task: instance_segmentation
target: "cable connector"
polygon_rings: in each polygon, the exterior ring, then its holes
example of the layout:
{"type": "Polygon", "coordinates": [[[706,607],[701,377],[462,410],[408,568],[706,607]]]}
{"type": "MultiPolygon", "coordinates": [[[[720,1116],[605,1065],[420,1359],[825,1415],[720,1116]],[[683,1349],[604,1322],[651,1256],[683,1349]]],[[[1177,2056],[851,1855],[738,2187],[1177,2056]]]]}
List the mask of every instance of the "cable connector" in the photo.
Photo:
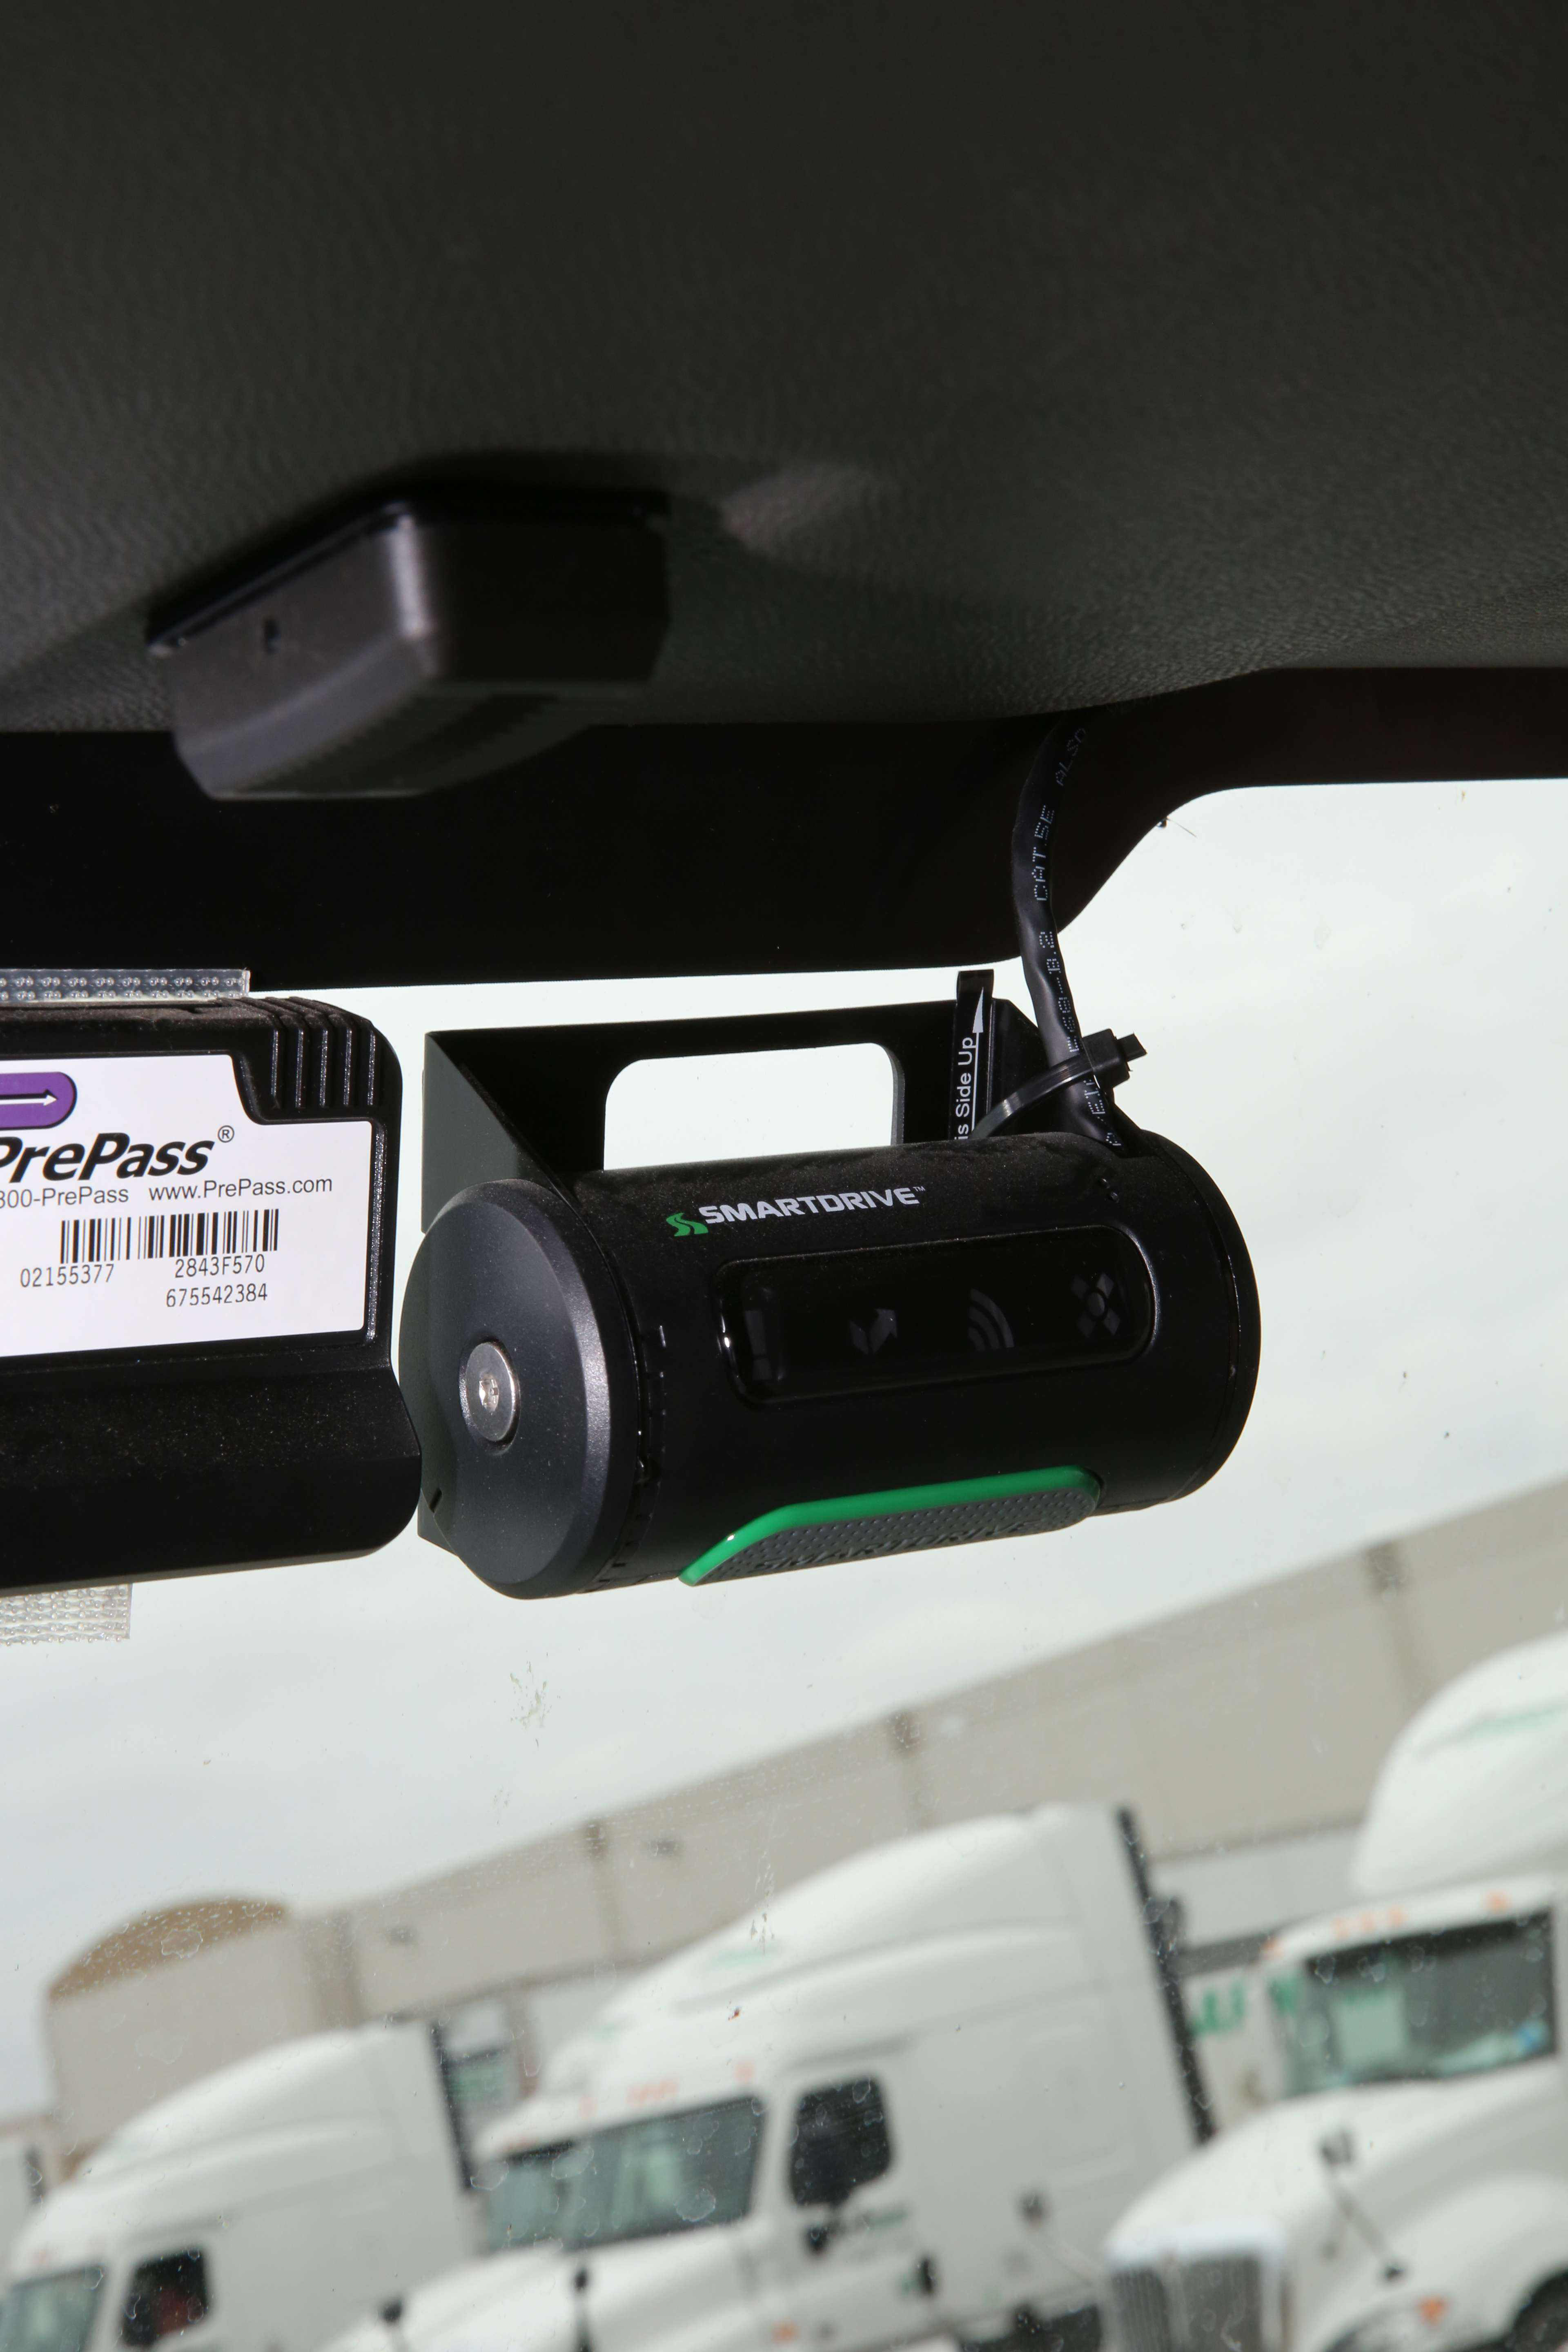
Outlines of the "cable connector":
{"type": "Polygon", "coordinates": [[[1071,1083],[1090,1076],[1110,1089],[1128,1080],[1131,1062],[1145,1056],[1145,1050],[1134,1034],[1119,1038],[1108,1029],[1084,1037],[1079,1053],[1024,1084],[974,1125],[973,1139],[979,1139],[1003,1131],[1026,1109],[1071,1083]]]}

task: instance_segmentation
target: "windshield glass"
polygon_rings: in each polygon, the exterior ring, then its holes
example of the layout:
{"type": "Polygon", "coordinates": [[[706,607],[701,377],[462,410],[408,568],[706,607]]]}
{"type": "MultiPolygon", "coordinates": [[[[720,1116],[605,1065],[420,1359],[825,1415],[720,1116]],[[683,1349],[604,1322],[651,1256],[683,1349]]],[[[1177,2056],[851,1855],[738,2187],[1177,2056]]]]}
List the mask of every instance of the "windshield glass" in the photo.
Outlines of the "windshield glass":
{"type": "Polygon", "coordinates": [[[1271,1992],[1284,2042],[1288,2095],[1385,2081],[1443,2078],[1499,2069],[1550,2053],[1555,2046],[1550,1921],[1543,1916],[1479,1927],[1395,1938],[1312,1957],[1299,1969],[1273,1979],[1271,1992]]]}
{"type": "Polygon", "coordinates": [[[563,2241],[572,2250],[735,2221],[748,2210],[763,2110],[756,2099],[742,2099],[647,2119],[590,2136],[560,2160],[570,2185],[563,2218],[563,2241]]]}
{"type": "Polygon", "coordinates": [[[91,2266],[35,2278],[12,2285],[0,2304],[0,2352],[84,2352],[104,2277],[101,2268],[91,2266]]]}
{"type": "MultiPolygon", "coordinates": [[[[695,1583],[630,1581],[674,1391],[635,1356],[639,1422],[632,1513],[594,1591],[507,1597],[411,1525],[380,1553],[69,1594],[40,1630],[31,1601],[0,1605],[0,1868],[20,1891],[0,1972],[0,2247],[27,2227],[3,2352],[76,2352],[78,2305],[93,2292],[40,2282],[104,2254],[88,2232],[130,2167],[187,2219],[190,2168],[237,2134],[344,2126],[310,2224],[332,2259],[302,2261],[297,2352],[328,2345],[350,2312],[445,2311],[415,2352],[460,2352],[471,2282],[415,2305],[488,2243],[485,2294],[517,2295],[492,2339],[530,2344],[522,2299],[673,2263],[719,2278],[760,2226],[819,2302],[792,2315],[850,2344],[862,2258],[938,2274],[955,2331],[1026,2303],[1054,2331],[1127,2214],[1271,2227],[1278,2175],[1259,2165],[1222,2210],[1177,2170],[1208,2131],[1245,2130],[1286,2092],[1337,2091],[1373,2110],[1557,2098],[1546,1892],[1568,1843],[1568,1113],[1552,1083],[1558,1028],[1568,1048],[1568,793],[1560,781],[1223,792],[1151,833],[1071,926],[1070,971],[1083,1024],[1137,1030],[1127,1115],[1208,1171],[1252,1254],[1264,1308],[1258,1400],[1233,1456],[1178,1508],[1100,1510],[1058,1530],[695,1583]],[[897,2170],[836,2207],[792,2196],[791,2132],[875,2078],[897,2170]],[[388,2142],[386,2231],[362,2219],[372,2118],[406,2115],[418,2140],[388,2142]],[[26,2224],[30,2150],[55,2206],[26,2224]],[[1513,1890],[1508,1909],[1435,1893],[1513,1890]]],[[[333,989],[330,974],[277,972],[374,1022],[403,1074],[397,1264],[384,1327],[395,1339],[423,1215],[468,1181],[479,1147],[433,1085],[426,1171],[423,1072],[536,1072],[580,1036],[558,1069],[563,1103],[639,1051],[582,1130],[581,1202],[626,1219],[681,1286],[713,1386],[691,1388],[773,1448],[784,1485],[716,1498],[713,1535],[807,1496],[792,1449],[808,1399],[743,1397],[722,1357],[716,1273],[767,1255],[898,1269],[930,1223],[924,1204],[702,1224],[711,1170],[782,1154],[755,1180],[712,1177],[720,1202],[775,1207],[787,1156],[886,1150],[892,1083],[880,1043],[773,1052],[832,1009],[836,1037],[860,1038],[862,1013],[919,1046],[904,1112],[936,1121],[950,1058],[980,1083],[954,969],[333,989]],[[709,1055],[721,1016],[789,1016],[709,1055]]],[[[933,1392],[892,1386],[870,1396],[868,1417],[910,1414],[910,1475],[942,1484],[973,1474],[933,1392]]],[[[958,1298],[956,1334],[998,1412],[1024,1349],[1009,1297],[958,1298]]],[[[997,969],[985,1068],[999,1084],[1029,1041],[1016,960],[997,969]]],[[[88,1130],[133,1144],[215,1132],[121,1096],[88,1130]]],[[[112,2265],[79,2352],[114,2352],[129,2282],[112,2265]]],[[[290,1192],[272,1242],[307,1295],[317,1261],[290,1192]]],[[[176,1279],[142,1261],[137,1201],[111,1204],[133,1253],[100,1268],[122,1285],[176,1279]]],[[[1152,2302],[1147,2340],[1107,2307],[1119,2352],[1171,2352],[1183,2323],[1152,2302]]],[[[1447,2133],[1442,2198],[1494,2163],[1481,2136],[1447,2133]]],[[[868,1365],[889,1292],[847,1304],[840,1339],[868,1365]]],[[[0,1471],[16,1307],[0,1281],[0,1471]]],[[[139,1501],[153,1550],[183,1540],[178,1509],[139,1501]]],[[[242,2352],[243,2280],[204,2326],[242,2352]]],[[[672,803],[669,877],[706,803],[672,803]]],[[[1053,1467],[1067,1436],[1043,1423],[1016,1460],[1053,1467]]],[[[819,1496],[887,1492],[850,1459],[819,1496]]],[[[68,1076],[64,1048],[0,1069],[68,1076]]],[[[181,2236],[149,2238],[132,2262],[191,2250],[181,2236]]],[[[995,1138],[997,1163],[1051,1140],[995,1138]]],[[[1013,789],[995,845],[1005,892],[1013,789]]]]}
{"type": "Polygon", "coordinates": [[[487,2237],[489,2251],[531,2246],[559,2238],[566,2180],[559,2167],[568,2144],[561,2143],[509,2157],[487,2189],[487,2237]]]}

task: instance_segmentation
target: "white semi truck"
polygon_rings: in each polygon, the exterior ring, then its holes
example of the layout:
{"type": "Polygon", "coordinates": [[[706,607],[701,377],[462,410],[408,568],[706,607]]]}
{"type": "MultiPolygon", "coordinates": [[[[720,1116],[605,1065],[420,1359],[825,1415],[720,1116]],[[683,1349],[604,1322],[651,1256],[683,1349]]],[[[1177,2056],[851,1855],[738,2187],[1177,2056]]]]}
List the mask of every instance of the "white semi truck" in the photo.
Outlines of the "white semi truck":
{"type": "Polygon", "coordinates": [[[1504,1653],[1451,1684],[1413,1718],[1389,1754],[1375,1790],[1353,1865],[1362,1902],[1284,1934],[1265,1952],[1265,1975],[1281,2046],[1285,2095],[1279,2105],[1186,2160],[1126,2212],[1105,2250],[1119,2352],[1473,2352],[1485,2346],[1542,2352],[1568,2343],[1568,2080],[1561,2043],[1568,2006],[1568,1636],[1504,1653]]]}
{"type": "Polygon", "coordinates": [[[368,2309],[356,2323],[333,2337],[329,2352],[411,2352],[470,2325],[494,2302],[514,2300],[523,2281],[535,2270],[553,2268],[549,2259],[559,2246],[567,2176],[562,2162],[580,2125],[579,2098],[540,2092],[489,2126],[474,2146],[476,2186],[486,2200],[486,2246],[484,2253],[429,2280],[412,2294],[368,2309]]]}
{"type": "Polygon", "coordinates": [[[438,2051],[427,2028],[407,2025],[329,2032],[281,2046],[227,2068],[157,2105],[106,2139],[79,2173],[33,2210],[11,2248],[8,2287],[0,2312],[3,2352],[110,2352],[178,2338],[180,2352],[310,2352],[365,2307],[386,2306],[473,2250],[476,2218],[449,2108],[438,2051]]]}
{"type": "Polygon", "coordinates": [[[1104,1808],[1053,1807],[910,1837],[829,1869],[650,1973],[559,2054],[544,2082],[576,2110],[574,2144],[557,2162],[567,2187],[561,2256],[531,2265],[511,2291],[407,2341],[417,2352],[766,2352],[785,2346],[862,2352],[948,2332],[973,2341],[1046,2334],[1067,2352],[1098,2344],[1095,2252],[1111,2219],[1136,2188],[1169,2168],[1208,2126],[1179,1997],[1131,1828],[1104,1808]]]}

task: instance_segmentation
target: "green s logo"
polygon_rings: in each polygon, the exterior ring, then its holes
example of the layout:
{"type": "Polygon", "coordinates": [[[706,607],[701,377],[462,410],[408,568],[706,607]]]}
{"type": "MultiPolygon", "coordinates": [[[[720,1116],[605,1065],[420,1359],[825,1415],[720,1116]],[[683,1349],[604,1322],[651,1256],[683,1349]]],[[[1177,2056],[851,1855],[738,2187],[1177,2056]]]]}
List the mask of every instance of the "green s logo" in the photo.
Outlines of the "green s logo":
{"type": "Polygon", "coordinates": [[[706,1223],[699,1220],[691,1218],[681,1213],[676,1213],[667,1216],[667,1223],[672,1228],[676,1237],[688,1237],[705,1234],[709,1229],[706,1223]]]}

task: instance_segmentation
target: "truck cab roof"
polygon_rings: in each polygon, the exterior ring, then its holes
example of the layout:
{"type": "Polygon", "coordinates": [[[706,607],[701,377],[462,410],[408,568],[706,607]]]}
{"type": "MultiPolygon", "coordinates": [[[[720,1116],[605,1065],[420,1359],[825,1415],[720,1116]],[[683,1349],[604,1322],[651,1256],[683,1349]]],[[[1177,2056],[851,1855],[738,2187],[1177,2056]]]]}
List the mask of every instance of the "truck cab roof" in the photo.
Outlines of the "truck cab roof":
{"type": "Polygon", "coordinates": [[[1568,1633],[1555,1633],[1500,1652],[1448,1683],[1410,1718],[1392,1745],[1377,1778],[1357,1846],[1352,1874],[1358,1890],[1377,1898],[1479,1878],[1488,1874],[1568,1868],[1568,1633]]]}
{"type": "MultiPolygon", "coordinates": [[[[973,2006],[975,1960],[984,1951],[989,1987],[1005,1999],[1011,1957],[1021,1980],[1038,1990],[1044,1970],[1065,1986],[1115,1970],[1105,1929],[1119,1891],[1131,1914],[1133,1885],[1107,1809],[1052,1804],[1021,1815],[978,1820],[907,1838],[826,1870],[761,1910],[705,1938],[639,1980],[559,2053],[546,2074],[546,2088],[577,2099],[579,2127],[597,2127],[650,2111],[742,2095],[793,2066],[834,2065],[842,2052],[896,2042],[923,2018],[973,2006]],[[831,1975],[834,1999],[824,2003],[824,1977],[831,1975]]],[[[1144,1965],[1140,1933],[1120,1942],[1144,1965]]]]}
{"type": "Polygon", "coordinates": [[[379,2165],[447,2129],[436,2110],[438,2084],[424,2027],[402,2026],[335,2031],[311,2036],[240,2062],[159,2103],[110,2136],[72,2179],[40,2205],[20,2232],[11,2253],[12,2275],[51,2271],[79,2263],[106,2263],[131,2240],[216,2220],[238,2199],[300,2193],[313,2179],[331,2182],[379,2165]]]}

